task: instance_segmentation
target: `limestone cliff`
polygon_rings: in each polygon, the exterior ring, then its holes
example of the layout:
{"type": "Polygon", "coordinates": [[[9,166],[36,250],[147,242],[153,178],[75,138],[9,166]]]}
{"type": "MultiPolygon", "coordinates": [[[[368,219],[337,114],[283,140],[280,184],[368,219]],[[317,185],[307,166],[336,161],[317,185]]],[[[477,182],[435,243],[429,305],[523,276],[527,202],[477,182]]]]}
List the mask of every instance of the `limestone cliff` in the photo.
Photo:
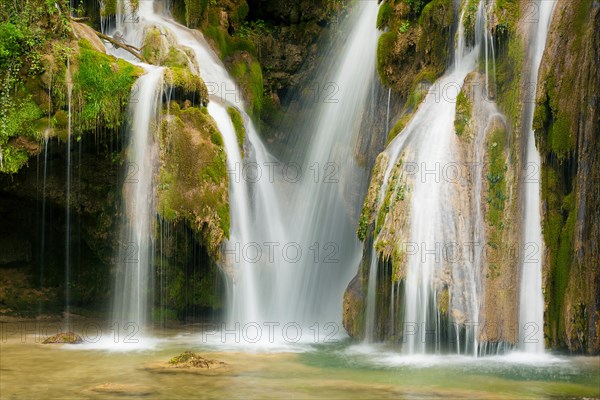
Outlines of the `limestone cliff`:
{"type": "Polygon", "coordinates": [[[600,350],[600,247],[599,243],[600,221],[600,195],[598,188],[600,181],[600,104],[598,95],[600,91],[600,8],[597,3],[586,0],[558,0],[538,81],[537,107],[535,119],[536,137],[542,156],[542,190],[544,217],[543,230],[546,247],[546,260],[544,274],[544,291],[546,300],[545,333],[548,343],[554,348],[566,348],[574,352],[597,354],[600,350]]]}

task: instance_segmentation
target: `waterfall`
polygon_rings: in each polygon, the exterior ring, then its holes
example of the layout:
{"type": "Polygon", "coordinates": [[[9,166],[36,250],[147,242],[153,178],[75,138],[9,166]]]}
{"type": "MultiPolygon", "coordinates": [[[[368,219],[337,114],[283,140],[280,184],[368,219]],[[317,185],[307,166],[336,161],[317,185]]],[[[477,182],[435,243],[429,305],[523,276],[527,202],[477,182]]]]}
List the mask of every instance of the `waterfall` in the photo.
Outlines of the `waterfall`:
{"type": "MultiPolygon", "coordinates": [[[[522,249],[525,253],[522,257],[519,311],[519,338],[520,348],[526,352],[537,353],[542,353],[544,349],[543,325],[544,301],[542,291],[542,274],[543,242],[541,224],[540,175],[535,178],[524,181],[525,191],[525,210],[523,225],[524,230],[523,245],[522,249]],[[535,253],[532,257],[528,257],[531,248],[535,249],[535,253]]],[[[535,92],[539,69],[545,47],[548,30],[555,2],[551,1],[538,1],[539,17],[538,22],[533,32],[534,36],[529,50],[533,60],[530,72],[529,81],[533,86],[535,92]]],[[[533,165],[539,173],[541,166],[541,159],[535,145],[533,126],[534,105],[535,93],[532,99],[525,104],[524,115],[524,124],[528,133],[526,140],[526,166],[533,165]]]]}
{"type": "Polygon", "coordinates": [[[121,235],[121,246],[118,257],[113,306],[113,323],[119,324],[118,328],[131,332],[145,329],[148,312],[150,283],[153,275],[153,238],[155,213],[153,176],[157,165],[157,149],[152,135],[156,128],[160,101],[163,68],[146,66],[146,74],[137,79],[137,87],[131,92],[135,99],[130,102],[131,123],[129,129],[130,135],[127,153],[126,174],[123,189],[123,193],[125,213],[121,235]]]}
{"type": "Polygon", "coordinates": [[[332,46],[324,59],[332,61],[325,71],[320,70],[318,74],[334,84],[339,91],[331,102],[327,97],[321,100],[313,124],[301,128],[294,136],[309,139],[306,150],[302,151],[303,143],[297,143],[296,157],[304,156],[302,165],[303,179],[293,186],[286,214],[291,216],[288,228],[292,241],[300,244],[307,257],[300,262],[280,269],[282,274],[278,297],[284,300],[277,317],[283,320],[291,315],[306,323],[323,322],[341,323],[343,293],[360,258],[362,247],[356,236],[356,221],[359,217],[352,214],[347,205],[360,200],[356,195],[349,192],[351,182],[361,181],[363,173],[355,158],[355,147],[366,108],[366,101],[376,76],[376,46],[379,34],[375,26],[378,9],[376,1],[358,2],[350,16],[342,23],[340,30],[348,35],[342,47],[332,46]]]}
{"type": "Polygon", "coordinates": [[[312,126],[304,128],[302,136],[309,139],[297,145],[292,156],[303,163],[279,161],[268,152],[246,113],[237,87],[198,31],[187,29],[165,16],[155,13],[151,2],[141,2],[139,13],[143,21],[173,32],[178,44],[192,49],[200,65],[199,72],[209,89],[210,99],[208,110],[222,134],[227,152],[230,184],[231,224],[230,237],[223,245],[222,266],[230,278],[228,290],[228,323],[237,323],[277,321],[303,324],[341,322],[342,294],[360,255],[361,247],[355,236],[355,218],[346,207],[348,184],[364,173],[354,159],[354,147],[370,87],[375,77],[375,52],[378,35],[375,25],[378,4],[370,1],[357,3],[344,29],[351,33],[342,48],[330,50],[335,63],[324,75],[337,91],[335,97],[328,96],[317,109],[312,126]],[[231,123],[226,111],[231,106],[238,108],[244,117],[247,135],[242,159],[231,123]],[[248,171],[261,174],[260,178],[246,176],[248,171]],[[261,254],[256,260],[250,250],[261,254]]]}
{"type": "MultiPolygon", "coordinates": [[[[476,355],[478,346],[477,325],[479,316],[478,275],[476,262],[471,259],[461,259],[459,264],[447,262],[443,259],[445,244],[470,242],[473,222],[458,215],[462,205],[457,203],[460,187],[441,176],[441,168],[455,161],[458,153],[458,140],[454,132],[454,123],[456,108],[456,98],[468,73],[476,69],[483,39],[477,37],[474,48],[467,48],[464,36],[463,14],[460,18],[454,64],[443,77],[433,84],[426,97],[405,129],[393,140],[385,151],[389,158],[378,197],[378,207],[382,206],[387,190],[398,192],[400,183],[388,189],[388,185],[392,184],[392,171],[407,162],[419,172],[403,170],[410,179],[410,233],[405,243],[398,243],[412,246],[418,250],[407,253],[407,258],[404,297],[403,353],[410,354],[441,351],[441,337],[445,334],[457,353],[476,355]],[[441,315],[437,307],[439,297],[444,290],[448,291],[450,309],[448,327],[442,325],[441,315]]],[[[368,341],[373,337],[374,322],[373,303],[376,297],[372,292],[375,284],[369,281],[367,298],[366,329],[365,336],[368,341]]],[[[482,0],[478,8],[476,26],[483,30],[486,17],[482,0]]],[[[373,277],[377,275],[378,258],[375,254],[372,259],[369,276],[373,277]]],[[[372,251],[376,254],[382,232],[374,238],[372,251]]],[[[398,296],[400,290],[393,289],[398,296]]]]}
{"type": "Polygon", "coordinates": [[[70,258],[71,230],[71,212],[70,208],[71,198],[71,186],[72,172],[71,167],[72,157],[71,153],[72,135],[72,91],[73,87],[71,74],[70,61],[70,57],[67,57],[67,67],[66,72],[68,111],[67,142],[67,158],[66,183],[66,210],[65,208],[66,216],[65,251],[65,306],[67,324],[69,320],[70,308],[70,280],[71,262],[70,258]]]}
{"type": "Polygon", "coordinates": [[[387,107],[386,114],[386,128],[385,132],[389,132],[389,123],[390,111],[391,93],[391,87],[388,91],[387,107]]]}

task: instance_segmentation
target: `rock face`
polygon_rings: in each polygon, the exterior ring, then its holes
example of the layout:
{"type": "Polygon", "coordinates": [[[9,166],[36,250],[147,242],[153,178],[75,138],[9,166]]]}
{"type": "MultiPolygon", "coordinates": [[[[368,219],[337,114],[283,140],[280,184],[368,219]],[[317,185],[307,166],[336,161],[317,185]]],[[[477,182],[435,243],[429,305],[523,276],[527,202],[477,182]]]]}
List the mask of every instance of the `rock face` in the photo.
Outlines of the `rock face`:
{"type": "Polygon", "coordinates": [[[259,61],[263,67],[265,82],[265,87],[283,97],[285,91],[297,85],[313,73],[318,50],[317,41],[326,32],[329,25],[336,23],[335,12],[339,10],[345,1],[334,2],[323,0],[302,0],[294,2],[278,0],[274,1],[250,0],[248,3],[250,7],[249,20],[261,20],[273,28],[267,30],[258,39],[259,61]]]}
{"type": "Polygon", "coordinates": [[[362,339],[364,336],[364,309],[365,305],[364,300],[364,294],[362,291],[363,286],[361,282],[362,278],[358,275],[353,278],[344,294],[343,307],[343,325],[350,336],[356,339],[362,339]]]}
{"type": "Polygon", "coordinates": [[[389,1],[384,2],[380,8],[378,19],[378,28],[383,29],[388,26],[388,31],[382,34],[377,51],[377,67],[382,82],[406,98],[419,82],[424,81],[431,83],[444,72],[446,64],[454,17],[453,2],[448,0],[439,0],[415,2],[389,1]]]}
{"type": "MultiPolygon", "coordinates": [[[[370,148],[368,153],[385,145],[386,135],[388,144],[408,122],[429,86],[444,72],[451,41],[454,12],[452,1],[435,0],[415,3],[384,1],[380,7],[377,28],[388,31],[380,36],[377,52],[377,69],[381,83],[389,88],[391,120],[396,120],[396,126],[381,135],[385,142],[370,148]]],[[[373,165],[371,180],[358,224],[358,237],[365,242],[362,260],[356,275],[347,288],[344,297],[344,327],[353,338],[364,338],[365,303],[370,265],[373,238],[381,233],[375,247],[380,261],[375,299],[378,310],[389,310],[389,304],[394,303],[402,307],[404,268],[404,257],[395,244],[400,242],[409,228],[408,191],[392,196],[391,190],[384,194],[383,205],[380,212],[376,205],[388,156],[384,152],[376,158],[372,153],[365,158],[367,167],[373,165]],[[385,220],[387,209],[393,216],[385,220]]],[[[378,340],[399,340],[402,324],[401,318],[390,319],[388,313],[376,313],[374,338],[378,340]]],[[[399,182],[401,187],[407,186],[406,179],[402,174],[402,156],[393,172],[393,180],[399,182]]]]}
{"type": "MultiPolygon", "coordinates": [[[[600,179],[600,142],[599,88],[600,9],[593,2],[560,0],[556,5],[538,81],[537,104],[534,126],[543,164],[541,170],[543,206],[543,230],[545,245],[544,295],[546,299],[545,334],[548,347],[592,354],[600,351],[600,246],[597,241],[600,230],[600,193],[597,189],[600,179]]],[[[488,257],[481,270],[483,289],[480,312],[480,323],[496,327],[501,334],[490,337],[488,332],[480,332],[480,340],[515,344],[518,339],[518,291],[520,256],[522,203],[524,135],[529,134],[529,127],[523,126],[523,105],[531,84],[525,81],[530,67],[525,57],[530,25],[526,20],[527,3],[515,1],[496,2],[491,10],[490,29],[494,35],[497,73],[491,92],[506,120],[494,119],[485,126],[478,124],[478,117],[489,105],[468,94],[458,99],[455,128],[462,147],[462,158],[469,161],[477,145],[483,157],[482,210],[485,220],[485,250],[488,257]],[[486,133],[478,139],[477,132],[482,130],[486,133]]],[[[379,23],[391,29],[381,37],[378,55],[379,72],[382,82],[406,94],[420,79],[415,78],[428,67],[420,62],[431,55],[417,55],[421,26],[414,23],[413,11],[404,2],[389,2],[388,11],[380,13],[379,23]]],[[[356,325],[365,309],[364,303],[355,300],[369,284],[364,255],[358,274],[347,289],[344,305],[345,326],[351,336],[362,337],[356,325]]],[[[386,279],[385,270],[378,272],[377,309],[386,293],[378,283],[383,279],[388,288],[395,277],[402,277],[401,259],[389,251],[389,244],[399,240],[393,236],[384,242],[387,227],[383,224],[379,250],[383,263],[392,262],[391,273],[386,279]]],[[[373,193],[370,188],[359,224],[359,237],[368,249],[375,233],[379,233],[376,213],[371,210],[373,193]]],[[[374,333],[388,340],[396,339],[387,333],[385,325],[378,314],[374,333]]],[[[474,18],[478,2],[465,2],[467,17],[474,18]]],[[[393,202],[383,202],[395,222],[400,222],[393,202]]],[[[482,77],[476,73],[468,76],[467,80],[482,87],[482,77]]],[[[406,123],[401,115],[397,128],[391,129],[390,138],[399,132],[406,123]]],[[[376,162],[371,184],[379,188],[376,162]]],[[[442,295],[439,311],[448,312],[442,295]]],[[[471,190],[473,182],[468,181],[465,190],[471,190]]],[[[399,225],[392,230],[397,233],[403,228],[399,225]]]]}
{"type": "Polygon", "coordinates": [[[559,0],[556,6],[538,81],[537,106],[534,124],[537,142],[542,158],[543,231],[546,247],[546,258],[544,276],[544,291],[546,300],[545,323],[545,336],[553,348],[565,348],[575,352],[597,354],[600,350],[600,193],[598,189],[600,182],[600,75],[600,8],[597,3],[584,0],[559,0]]]}

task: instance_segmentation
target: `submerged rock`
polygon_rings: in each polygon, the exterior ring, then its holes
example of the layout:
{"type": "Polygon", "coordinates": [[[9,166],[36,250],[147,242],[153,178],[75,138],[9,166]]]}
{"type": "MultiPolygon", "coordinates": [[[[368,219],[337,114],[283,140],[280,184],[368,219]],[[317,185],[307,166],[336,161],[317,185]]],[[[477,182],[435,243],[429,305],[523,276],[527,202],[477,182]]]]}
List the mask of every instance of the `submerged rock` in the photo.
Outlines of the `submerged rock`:
{"type": "Polygon", "coordinates": [[[174,357],[169,360],[169,365],[175,368],[191,368],[210,369],[219,368],[227,365],[226,363],[216,360],[207,359],[203,358],[200,354],[189,351],[187,351],[175,357],[174,357]]]}
{"type": "Polygon", "coordinates": [[[153,393],[151,390],[135,384],[124,384],[106,383],[94,387],[90,389],[91,391],[104,394],[116,395],[125,396],[147,396],[153,393]]]}
{"type": "Polygon", "coordinates": [[[185,351],[179,355],[172,358],[166,363],[160,363],[152,364],[144,368],[147,371],[159,373],[176,373],[181,372],[186,373],[193,373],[205,375],[218,375],[226,373],[231,370],[229,364],[217,360],[204,358],[200,354],[189,351],[185,351]]]}
{"type": "Polygon", "coordinates": [[[83,339],[80,336],[73,332],[67,332],[65,333],[60,333],[56,335],[46,338],[41,344],[78,344],[83,343],[83,339]]]}

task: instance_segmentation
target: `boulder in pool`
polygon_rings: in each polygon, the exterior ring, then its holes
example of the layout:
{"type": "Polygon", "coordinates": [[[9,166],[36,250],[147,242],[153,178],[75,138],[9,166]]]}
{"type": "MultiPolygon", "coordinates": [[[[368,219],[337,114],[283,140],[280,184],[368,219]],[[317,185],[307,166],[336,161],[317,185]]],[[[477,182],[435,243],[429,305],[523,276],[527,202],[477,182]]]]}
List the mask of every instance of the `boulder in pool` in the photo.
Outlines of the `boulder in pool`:
{"type": "Polygon", "coordinates": [[[41,344],[78,344],[83,343],[83,339],[78,335],[73,332],[67,332],[65,333],[60,333],[56,335],[46,338],[41,344]]]}
{"type": "Polygon", "coordinates": [[[190,368],[209,369],[220,368],[226,365],[226,363],[216,360],[203,358],[200,354],[189,351],[187,351],[177,356],[174,357],[169,360],[169,366],[177,368],[190,368]]]}

